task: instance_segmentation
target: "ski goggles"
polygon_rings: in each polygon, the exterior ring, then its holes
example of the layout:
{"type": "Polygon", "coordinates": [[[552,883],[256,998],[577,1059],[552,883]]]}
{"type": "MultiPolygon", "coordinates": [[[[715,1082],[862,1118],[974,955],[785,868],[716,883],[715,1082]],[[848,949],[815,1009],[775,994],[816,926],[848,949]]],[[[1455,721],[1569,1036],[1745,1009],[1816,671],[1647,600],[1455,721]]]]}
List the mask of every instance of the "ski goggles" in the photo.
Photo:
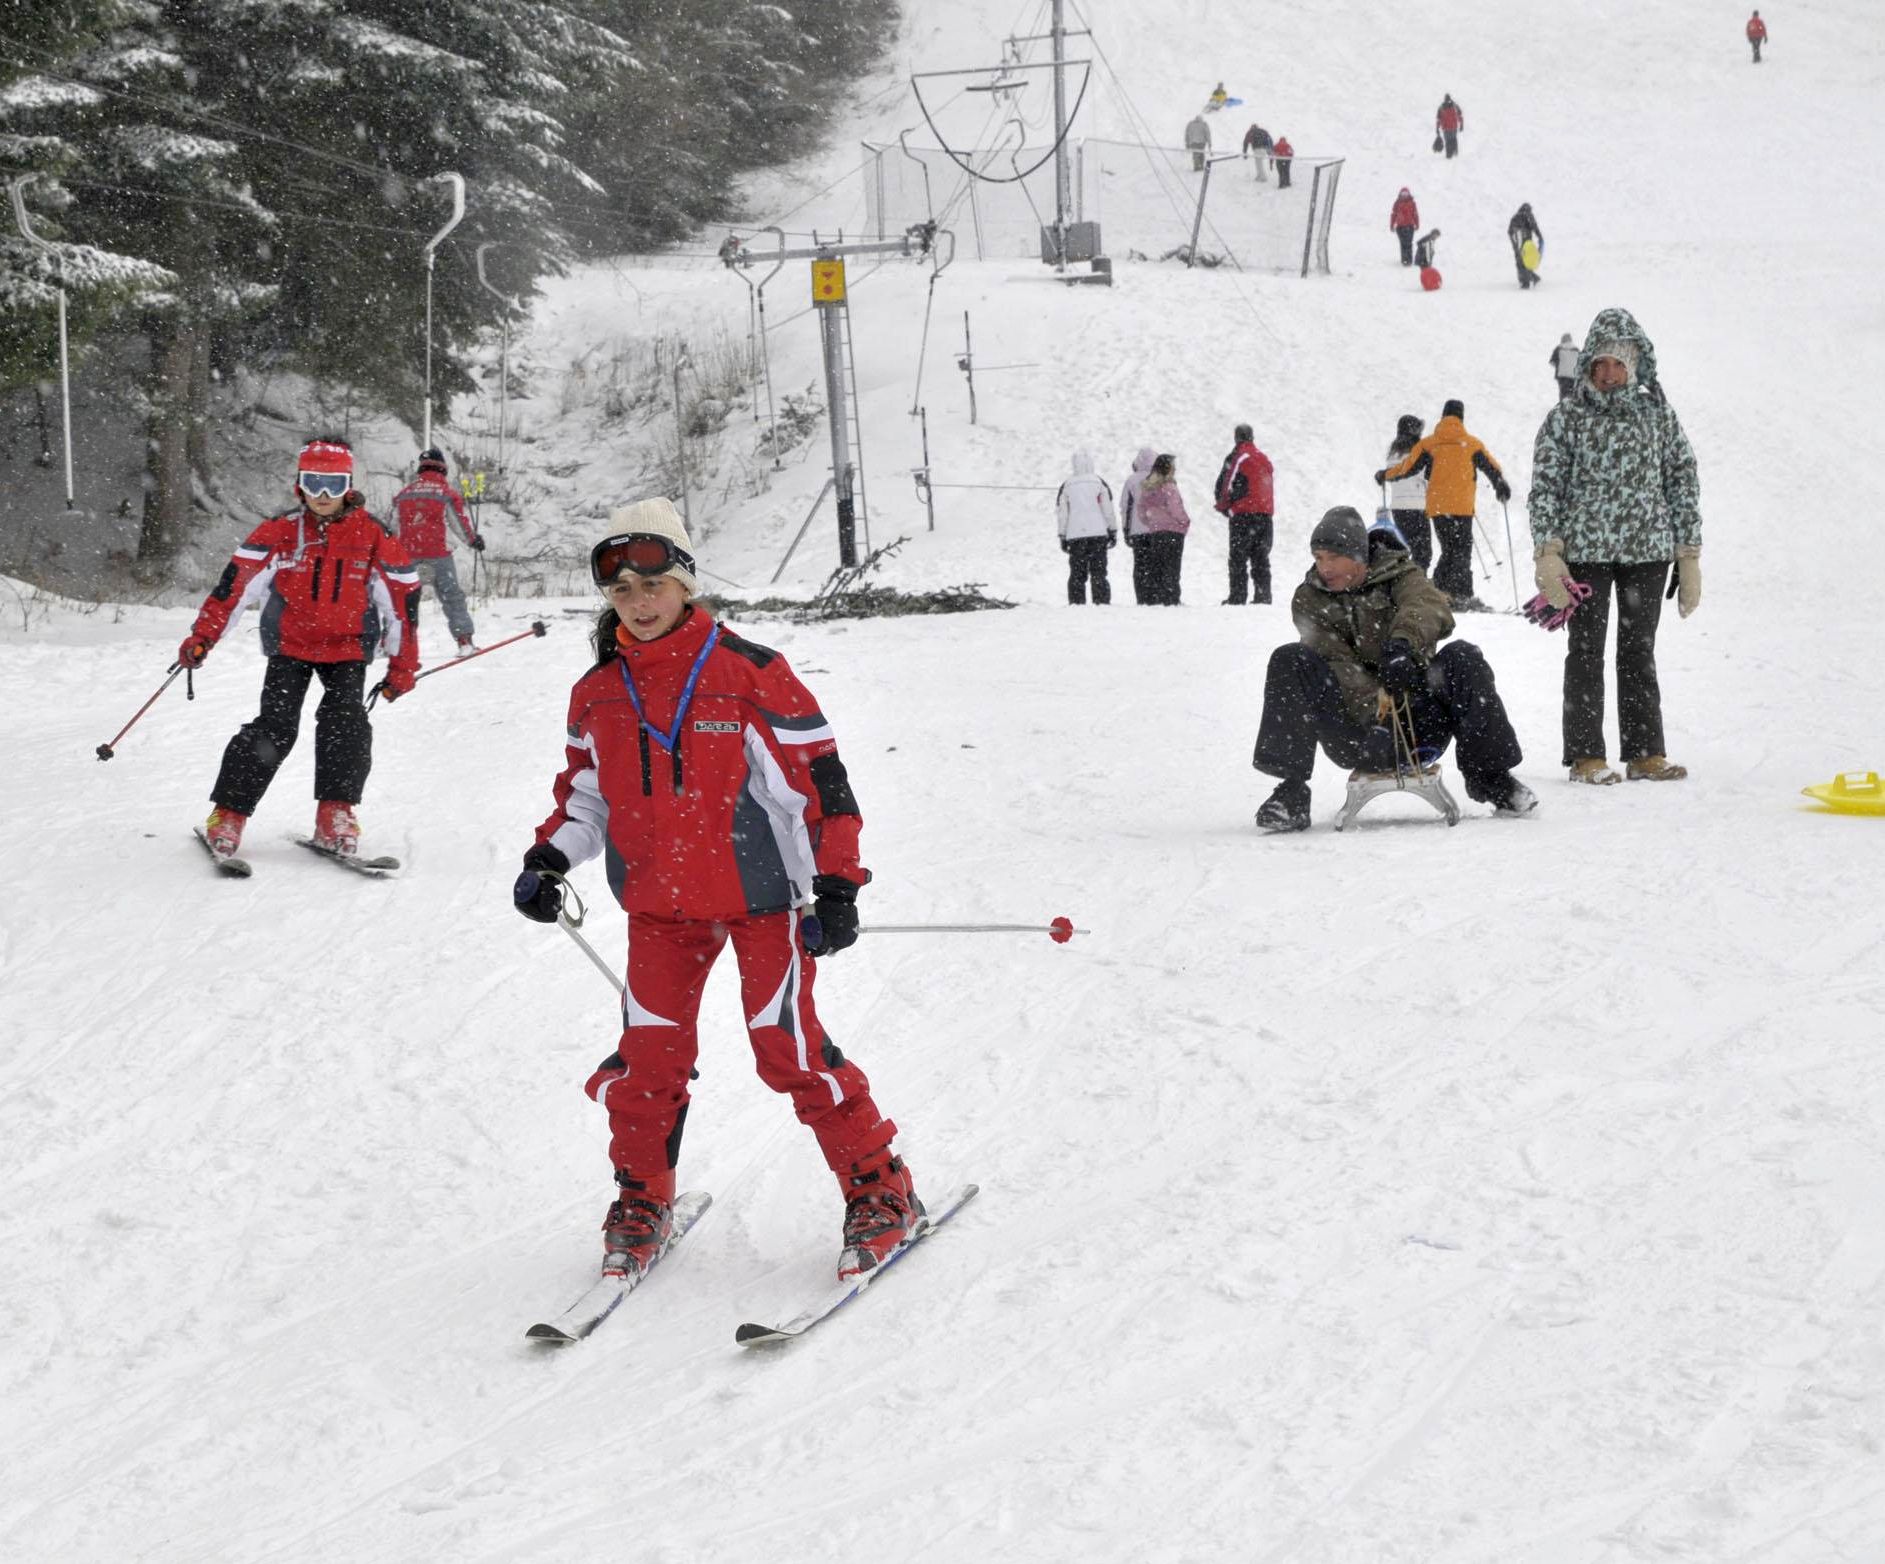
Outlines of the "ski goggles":
{"type": "Polygon", "coordinates": [[[625,571],[644,577],[658,577],[677,567],[693,575],[696,569],[694,557],[666,537],[652,534],[623,534],[606,539],[592,550],[592,577],[598,587],[606,588],[625,571]]]}
{"type": "Polygon", "coordinates": [[[351,474],[312,472],[304,472],[297,474],[297,486],[303,494],[312,497],[342,499],[353,485],[351,474]]]}

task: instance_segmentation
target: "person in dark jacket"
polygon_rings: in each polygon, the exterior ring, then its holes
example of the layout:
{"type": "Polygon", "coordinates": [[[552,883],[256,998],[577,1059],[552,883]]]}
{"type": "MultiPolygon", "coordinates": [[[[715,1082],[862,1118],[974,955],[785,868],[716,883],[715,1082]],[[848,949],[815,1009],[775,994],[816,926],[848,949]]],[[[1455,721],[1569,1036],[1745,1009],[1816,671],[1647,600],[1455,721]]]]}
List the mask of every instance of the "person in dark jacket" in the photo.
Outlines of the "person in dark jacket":
{"type": "Polygon", "coordinates": [[[1460,641],[1441,647],[1455,625],[1445,599],[1387,532],[1370,533],[1354,508],[1338,507],[1326,512],[1310,537],[1314,562],[1291,600],[1299,641],[1277,647],[1269,659],[1254,768],[1281,780],[1256,817],[1265,832],[1304,831],[1310,824],[1310,782],[1318,746],[1339,765],[1371,772],[1394,772],[1397,762],[1390,713],[1402,699],[1422,757],[1435,758],[1457,739],[1458,762],[1469,797],[1510,816],[1530,814],[1538,800],[1511,772],[1523,756],[1488,663],[1477,647],[1460,641]]]}
{"type": "Polygon", "coordinates": [[[1458,138],[1463,129],[1463,111],[1447,93],[1436,113],[1435,129],[1442,139],[1445,155],[1450,160],[1458,155],[1458,138]]]}
{"type": "Polygon", "coordinates": [[[1427,269],[1433,266],[1438,240],[1441,236],[1441,231],[1435,228],[1419,239],[1416,244],[1414,254],[1414,263],[1418,268],[1427,269]]]}
{"type": "Polygon", "coordinates": [[[1229,535],[1229,593],[1224,604],[1271,603],[1270,551],[1273,539],[1273,466],[1269,458],[1255,446],[1252,426],[1240,423],[1234,430],[1234,447],[1225,459],[1215,486],[1214,508],[1227,519],[1229,535]]]}
{"type": "Polygon", "coordinates": [[[1537,273],[1526,265],[1523,255],[1524,246],[1528,240],[1535,243],[1541,256],[1544,248],[1544,237],[1528,203],[1521,205],[1508,223],[1508,238],[1512,248],[1519,283],[1522,289],[1529,289],[1540,281],[1537,273]]]}
{"type": "Polygon", "coordinates": [[[1414,235],[1420,222],[1417,205],[1408,188],[1403,186],[1391,209],[1389,227],[1396,233],[1400,247],[1401,264],[1405,267],[1413,265],[1414,235]]]}
{"type": "Polygon", "coordinates": [[[1259,182],[1268,182],[1268,168],[1274,144],[1271,134],[1254,122],[1247,131],[1242,143],[1242,150],[1245,156],[1251,156],[1254,152],[1255,179],[1259,182]]]}

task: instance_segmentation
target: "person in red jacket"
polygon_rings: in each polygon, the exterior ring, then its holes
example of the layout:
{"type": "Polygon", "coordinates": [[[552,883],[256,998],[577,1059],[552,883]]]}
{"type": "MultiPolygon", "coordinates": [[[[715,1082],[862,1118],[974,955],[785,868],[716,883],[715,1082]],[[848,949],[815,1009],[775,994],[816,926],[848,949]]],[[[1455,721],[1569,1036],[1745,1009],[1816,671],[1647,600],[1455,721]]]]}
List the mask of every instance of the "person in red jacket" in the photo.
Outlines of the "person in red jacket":
{"type": "Polygon", "coordinates": [[[1227,518],[1229,533],[1229,594],[1225,604],[1269,604],[1272,599],[1270,553],[1273,540],[1273,466],[1269,458],[1255,446],[1252,426],[1240,423],[1234,430],[1234,447],[1224,460],[1215,488],[1214,508],[1227,518]]]}
{"type": "Polygon", "coordinates": [[[1278,188],[1289,188],[1291,183],[1291,160],[1294,154],[1293,148],[1286,137],[1277,137],[1273,147],[1273,160],[1278,176],[1278,188]]]}
{"type": "Polygon", "coordinates": [[[298,737],[302,706],[311,682],[318,675],[324,691],[316,712],[314,786],[317,808],[314,843],[344,856],[356,854],[360,829],[352,808],[360,802],[371,765],[372,730],[364,701],[366,665],[383,641],[390,663],[382,688],[389,701],[412,690],[417,666],[417,577],[403,546],[367,511],[356,488],[353,452],[345,442],[325,437],[308,443],[299,454],[295,489],[301,508],[265,521],[236,549],[178,651],[178,662],[196,668],[249,606],[259,605],[262,648],[267,660],[259,713],[230,739],[224,753],[203,835],[218,858],[235,855],[245,826],[298,737]]]}
{"type": "Polygon", "coordinates": [[[1442,140],[1446,158],[1451,159],[1458,155],[1458,138],[1463,129],[1463,111],[1447,93],[1436,113],[1435,128],[1442,140]]]}
{"type": "Polygon", "coordinates": [[[398,536],[419,569],[422,582],[430,586],[438,598],[461,657],[475,651],[473,620],[451,556],[447,519],[449,514],[469,547],[481,553],[486,545],[475,529],[463,498],[449,480],[443,452],[431,447],[420,454],[416,478],[396,495],[393,503],[398,536]]]}
{"type": "Polygon", "coordinates": [[[512,893],[518,912],[551,923],[562,910],[562,879],[573,866],[603,855],[611,889],[628,915],[628,963],[621,1039],[584,1088],[608,1113],[616,1194],[604,1222],[604,1274],[645,1273],[667,1247],[703,987],[714,961],[731,941],[739,968],[748,1032],[761,1080],[791,1098],[799,1120],[811,1129],[846,1201],[839,1276],[861,1275],[890,1257],[925,1213],[864,1073],[825,1032],[813,1004],[815,961],[851,946],[858,934],[857,893],[872,878],[858,856],[861,815],[827,717],[781,656],[732,632],[696,603],[696,563],[681,519],[667,499],[648,499],[614,512],[614,532],[592,551],[592,575],[608,600],[595,632],[596,665],[576,682],[569,699],[566,762],[553,787],[555,807],[538,829],[512,893]]]}
{"type": "Polygon", "coordinates": [[[1391,210],[1389,227],[1398,235],[1402,267],[1411,267],[1414,262],[1414,238],[1420,222],[1416,203],[1407,187],[1402,187],[1391,210]]]}
{"type": "Polygon", "coordinates": [[[1755,10],[1746,26],[1745,35],[1752,48],[1753,63],[1761,63],[1761,45],[1767,40],[1767,30],[1758,10],[1755,10]]]}

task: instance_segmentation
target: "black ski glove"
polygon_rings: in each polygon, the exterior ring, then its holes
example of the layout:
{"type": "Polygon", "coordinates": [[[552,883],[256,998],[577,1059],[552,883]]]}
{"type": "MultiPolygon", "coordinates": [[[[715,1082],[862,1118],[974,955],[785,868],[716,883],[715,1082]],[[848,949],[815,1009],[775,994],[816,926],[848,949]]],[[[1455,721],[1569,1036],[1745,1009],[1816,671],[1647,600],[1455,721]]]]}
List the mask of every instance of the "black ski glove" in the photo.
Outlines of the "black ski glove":
{"type": "Polygon", "coordinates": [[[805,927],[806,949],[814,957],[829,955],[853,945],[858,937],[859,922],[856,904],[859,885],[841,876],[820,874],[813,879],[814,899],[811,918],[805,927]]]}
{"type": "Polygon", "coordinates": [[[1424,684],[1425,671],[1415,657],[1408,642],[1399,638],[1388,641],[1381,669],[1381,680],[1384,687],[1394,695],[1405,695],[1424,684]]]}
{"type": "Polygon", "coordinates": [[[1373,482],[1377,487],[1383,485],[1386,481],[1386,470],[1382,469],[1375,472],[1373,476],[1373,482]]]}
{"type": "Polygon", "coordinates": [[[1063,537],[1060,541],[1060,546],[1064,553],[1071,554],[1071,541],[1063,537]]]}
{"type": "Polygon", "coordinates": [[[470,540],[469,547],[476,552],[483,552],[486,547],[486,543],[480,534],[474,537],[470,540]]]}
{"type": "Polygon", "coordinates": [[[1107,535],[1107,547],[1109,551],[1117,546],[1118,540],[1118,535],[1116,531],[1108,531],[1107,535]]]}
{"type": "Polygon", "coordinates": [[[1512,492],[1510,485],[1501,477],[1493,479],[1493,487],[1496,498],[1502,503],[1509,501],[1512,492]]]}
{"type": "Polygon", "coordinates": [[[524,871],[517,877],[513,887],[513,903],[518,912],[531,920],[546,924],[556,922],[562,910],[563,897],[561,881],[549,877],[545,870],[558,875],[566,875],[571,865],[565,854],[550,843],[534,845],[523,857],[524,871]]]}

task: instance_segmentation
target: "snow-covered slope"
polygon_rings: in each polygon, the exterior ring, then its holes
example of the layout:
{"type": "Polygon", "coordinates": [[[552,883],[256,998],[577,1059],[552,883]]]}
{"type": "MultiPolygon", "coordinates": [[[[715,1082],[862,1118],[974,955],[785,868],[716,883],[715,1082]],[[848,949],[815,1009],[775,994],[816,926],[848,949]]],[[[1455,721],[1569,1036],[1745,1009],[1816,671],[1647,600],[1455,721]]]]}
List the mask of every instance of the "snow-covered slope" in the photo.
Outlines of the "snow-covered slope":
{"type": "MultiPolygon", "coordinates": [[[[959,619],[749,629],[790,656],[835,720],[866,815],[869,919],[1077,919],[1083,940],[868,937],[822,973],[820,1009],[896,1118],[920,1185],[979,1179],[981,1200],[843,1319],[787,1352],[741,1355],[732,1326],[791,1308],[829,1272],[839,1208],[808,1137],[751,1074],[730,967],[710,981],[683,1174],[717,1203],[669,1266],[589,1343],[546,1358],[520,1332],[590,1274],[608,1188],[604,1125],[579,1086],[613,1041],[613,1002],[576,949],[505,907],[516,858],[545,809],[587,602],[490,603],[481,640],[548,618],[551,634],[446,674],[378,717],[367,834],[409,866],[392,884],[349,878],[284,840],[309,822],[309,728],[252,829],[254,880],[217,882],[186,832],[259,680],[249,631],[162,699],[105,767],[91,757],[160,680],[187,614],[0,605],[0,690],[12,719],[0,844],[11,872],[0,927],[0,1558],[31,1560],[816,1560],[1787,1561],[1885,1558],[1885,1074],[1881,824],[1803,810],[1798,786],[1885,758],[1862,506],[1885,344],[1873,264],[1885,223],[1858,183],[1885,151],[1885,43],[1868,0],[1776,10],[1767,63],[1749,66],[1737,13],[1693,0],[1522,7],[1461,0],[1439,28],[1391,6],[1107,8],[1099,39],[1142,112],[1176,128],[1219,75],[1298,145],[1348,153],[1332,278],[1303,281],[1120,263],[1115,289],[1064,291],[1031,266],[959,262],[939,283],[923,388],[938,481],[1052,485],[1078,443],[1116,474],[1142,442],[1178,451],[1194,528],[1182,610],[1066,608],[1046,494],[941,490],[934,535],[907,484],[925,272],[886,264],[854,292],[874,538],[910,534],[892,580],[985,582],[1023,606],[959,619]],[[1279,580],[1292,579],[1323,507],[1361,504],[1396,414],[1457,396],[1522,493],[1556,337],[1616,302],[1646,324],[1702,463],[1707,599],[1662,636],[1665,708],[1682,787],[1574,791],[1556,780],[1559,643],[1511,617],[1474,619],[1526,746],[1540,817],[1444,826],[1384,804],[1352,834],[1257,839],[1249,757],[1267,652],[1292,634],[1284,608],[1219,609],[1221,540],[1207,488],[1232,423],[1247,417],[1278,462],[1279,580]],[[1386,208],[1404,182],[1445,235],[1443,291],[1423,296],[1395,262],[1386,208]],[[1551,237],[1542,289],[1512,284],[1502,229],[1528,199],[1551,237]],[[1036,365],[986,379],[973,429],[951,351],[966,308],[989,360],[1036,365]],[[1443,90],[1467,107],[1466,154],[1449,166],[1424,151],[1443,90]]],[[[523,350],[548,365],[647,320],[745,328],[746,290],[724,271],[669,265],[587,273],[552,293],[523,350]]],[[[763,586],[823,479],[819,434],[758,499],[710,507],[702,563],[763,586]]],[[[932,68],[977,63],[1028,13],[919,0],[905,48],[932,68]]],[[[633,472],[538,407],[543,462],[587,461],[592,502],[632,497],[633,472]]],[[[755,220],[775,216],[856,162],[850,146],[755,191],[755,220]]],[[[817,351],[798,301],[774,308],[779,385],[810,380],[817,351]]],[[[884,80],[862,93],[857,135],[909,124],[884,80]]],[[[823,517],[785,578],[808,587],[833,561],[823,517]]],[[[788,226],[855,223],[846,186],[788,226]]],[[[615,955],[621,919],[600,906],[589,932],[615,955]]]]}

